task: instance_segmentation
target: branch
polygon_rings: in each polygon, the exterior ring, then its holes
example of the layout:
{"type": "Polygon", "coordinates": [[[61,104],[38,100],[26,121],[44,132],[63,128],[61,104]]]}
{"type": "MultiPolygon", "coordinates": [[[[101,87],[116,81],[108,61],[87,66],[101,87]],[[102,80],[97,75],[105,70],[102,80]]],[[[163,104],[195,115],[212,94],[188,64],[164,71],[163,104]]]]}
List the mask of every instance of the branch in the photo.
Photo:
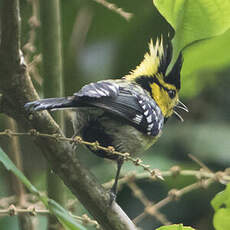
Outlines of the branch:
{"type": "Polygon", "coordinates": [[[137,223],[141,221],[142,219],[146,217],[146,215],[156,216],[156,213],[160,211],[158,210],[165,206],[169,203],[173,201],[179,200],[183,195],[187,194],[187,193],[199,188],[207,188],[210,184],[214,182],[214,180],[210,178],[211,179],[208,179],[194,183],[183,188],[179,190],[175,189],[173,189],[168,192],[168,196],[163,199],[157,203],[150,205],[146,206],[144,212],[143,212],[132,220],[136,223],[137,223]]]}
{"type": "MultiPolygon", "coordinates": [[[[203,168],[199,170],[183,170],[178,166],[174,166],[169,170],[165,171],[161,171],[158,169],[151,169],[149,165],[142,163],[142,160],[139,158],[132,158],[129,153],[122,153],[114,150],[112,146],[107,147],[101,146],[96,142],[92,142],[84,141],[81,137],[77,136],[73,139],[73,138],[64,137],[60,135],[56,134],[52,134],[40,133],[33,129],[28,132],[22,133],[13,131],[8,129],[4,131],[0,131],[0,136],[11,137],[16,136],[35,137],[41,137],[55,140],[57,142],[65,142],[73,144],[83,144],[87,146],[90,146],[96,149],[105,151],[111,154],[111,153],[123,157],[123,159],[127,161],[131,161],[134,165],[138,167],[142,167],[146,172],[137,174],[131,173],[123,178],[119,179],[119,184],[121,185],[136,179],[142,179],[151,178],[152,180],[157,179],[162,179],[165,177],[175,176],[174,177],[181,175],[184,176],[195,176],[198,180],[205,179],[212,179],[222,184],[226,184],[230,182],[230,173],[228,168],[224,171],[213,172],[209,170],[208,171],[203,168]]],[[[113,185],[114,181],[112,180],[104,184],[104,188],[109,188],[113,185]]]]}
{"type": "MultiPolygon", "coordinates": [[[[62,133],[58,126],[49,114],[45,112],[33,114],[32,116],[28,115],[24,109],[24,104],[29,101],[36,100],[38,97],[27,71],[26,67],[23,63],[18,51],[19,45],[19,15],[18,17],[19,7],[18,0],[2,0],[2,6],[1,21],[3,22],[1,35],[2,39],[0,50],[0,91],[3,95],[0,111],[14,118],[22,127],[27,128],[32,127],[41,132],[52,134],[56,133],[62,136],[62,133]],[[12,60],[15,62],[8,62],[12,60]]],[[[110,197],[106,190],[99,184],[91,173],[81,165],[78,159],[75,155],[71,145],[65,142],[58,142],[53,139],[38,137],[35,141],[39,148],[41,149],[43,154],[49,162],[53,170],[63,181],[73,193],[89,211],[104,229],[119,230],[136,229],[135,225],[131,221],[117,203],[113,202],[111,206],[109,205],[110,201],[110,197]]]]}
{"type": "MultiPolygon", "coordinates": [[[[133,182],[135,181],[130,181],[128,184],[128,186],[131,190],[135,197],[140,200],[141,203],[145,206],[145,210],[147,210],[147,208],[152,206],[153,204],[145,195],[142,190],[138,187],[136,183],[133,182]]],[[[158,221],[164,225],[170,225],[171,223],[171,222],[167,220],[166,216],[159,211],[160,210],[155,210],[155,212],[148,212],[148,214],[155,217],[158,221]]],[[[134,222],[137,224],[138,221],[134,222]]]]}
{"type": "MultiPolygon", "coordinates": [[[[159,171],[158,169],[158,174],[162,177],[190,176],[197,178],[198,182],[187,186],[179,190],[173,189],[170,191],[167,197],[155,204],[147,199],[143,192],[138,188],[134,181],[140,179],[146,179],[146,178],[154,180],[157,176],[153,176],[153,170],[148,167],[147,166],[148,172],[138,174],[132,173],[128,174],[119,180],[119,186],[120,188],[123,184],[127,184],[133,192],[136,198],[137,198],[142,202],[145,207],[144,211],[133,220],[136,224],[148,215],[154,216],[159,221],[165,225],[167,225],[170,223],[167,219],[159,210],[160,209],[168,204],[168,203],[178,199],[185,194],[199,188],[204,188],[208,187],[211,183],[216,182],[223,184],[226,184],[230,182],[230,174],[228,168],[224,171],[213,172],[207,169],[205,165],[199,161],[202,166],[201,170],[182,170],[177,166],[173,166],[170,170],[166,171],[159,171]]],[[[3,136],[13,137],[14,136],[28,136],[41,137],[55,139],[56,141],[73,143],[78,144],[84,144],[93,147],[97,149],[102,149],[110,153],[116,154],[123,157],[124,159],[132,162],[138,167],[143,167],[145,170],[145,164],[136,164],[136,162],[140,162],[140,159],[135,159],[129,156],[129,153],[122,153],[115,151],[114,152],[112,147],[105,147],[101,146],[96,142],[89,142],[82,140],[79,136],[74,139],[56,135],[45,134],[39,133],[34,130],[26,133],[20,133],[14,132],[10,130],[6,130],[0,133],[0,137],[3,136]]],[[[113,180],[102,185],[106,188],[110,188],[114,182],[113,180]]]]}
{"type": "MultiPolygon", "coordinates": [[[[20,216],[28,214],[32,216],[35,216],[39,214],[42,215],[51,214],[49,210],[48,210],[43,207],[37,207],[32,205],[25,208],[17,207],[12,204],[5,209],[0,209],[0,216],[5,216],[9,215],[10,216],[14,216],[18,215],[20,216]]],[[[70,213],[70,215],[78,221],[79,221],[85,226],[91,226],[97,228],[95,229],[100,229],[100,227],[97,221],[91,219],[85,214],[81,216],[77,216],[70,213]]]]}
{"type": "Polygon", "coordinates": [[[31,6],[32,10],[32,14],[30,18],[28,20],[29,27],[30,29],[28,33],[28,38],[27,43],[23,46],[22,50],[23,50],[26,63],[28,63],[28,71],[32,79],[34,79],[40,87],[42,83],[42,79],[40,75],[38,65],[41,63],[42,59],[42,55],[40,54],[36,54],[37,50],[35,46],[35,42],[37,38],[37,30],[40,26],[39,15],[39,8],[38,3],[39,5],[39,0],[27,0],[28,4],[31,6]]]}
{"type": "Polygon", "coordinates": [[[122,17],[128,21],[133,17],[133,14],[125,11],[121,8],[118,8],[115,4],[107,2],[106,0],[92,0],[102,5],[108,9],[113,11],[118,14],[122,17]]]}

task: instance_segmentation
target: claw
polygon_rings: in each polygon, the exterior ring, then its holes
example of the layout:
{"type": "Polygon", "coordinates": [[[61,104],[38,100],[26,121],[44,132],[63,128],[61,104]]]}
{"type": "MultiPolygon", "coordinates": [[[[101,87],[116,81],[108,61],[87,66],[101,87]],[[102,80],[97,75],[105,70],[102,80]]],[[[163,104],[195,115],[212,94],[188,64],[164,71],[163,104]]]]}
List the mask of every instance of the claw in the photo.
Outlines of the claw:
{"type": "Polygon", "coordinates": [[[111,206],[114,200],[115,202],[116,200],[117,195],[114,193],[113,189],[113,187],[109,192],[110,197],[109,206],[111,206]]]}

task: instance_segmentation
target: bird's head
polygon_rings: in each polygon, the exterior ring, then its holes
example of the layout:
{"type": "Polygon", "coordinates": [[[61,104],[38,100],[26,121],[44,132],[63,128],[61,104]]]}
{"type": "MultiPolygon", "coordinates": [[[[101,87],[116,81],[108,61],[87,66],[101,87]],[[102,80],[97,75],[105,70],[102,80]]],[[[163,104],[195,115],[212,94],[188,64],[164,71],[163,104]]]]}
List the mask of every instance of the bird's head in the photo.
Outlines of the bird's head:
{"type": "Polygon", "coordinates": [[[180,75],[182,64],[182,54],[180,54],[178,58],[171,71],[166,75],[166,71],[172,57],[172,47],[171,42],[164,46],[163,43],[163,39],[157,39],[155,46],[153,44],[152,40],[150,41],[149,46],[149,52],[145,53],[144,59],[139,66],[138,66],[127,75],[124,77],[128,80],[136,83],[146,90],[159,106],[165,118],[169,117],[174,113],[178,115],[174,108],[177,107],[187,110],[186,106],[183,105],[179,100],[178,94],[181,86],[180,81],[180,75]]]}

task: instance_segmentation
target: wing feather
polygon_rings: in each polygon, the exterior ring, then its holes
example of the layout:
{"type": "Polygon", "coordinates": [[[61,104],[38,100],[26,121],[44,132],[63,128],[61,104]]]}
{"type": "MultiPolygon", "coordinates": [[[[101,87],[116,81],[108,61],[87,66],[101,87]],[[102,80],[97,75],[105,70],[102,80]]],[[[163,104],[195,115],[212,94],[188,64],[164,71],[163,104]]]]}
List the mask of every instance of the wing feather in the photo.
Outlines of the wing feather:
{"type": "Polygon", "coordinates": [[[131,89],[122,87],[117,84],[106,81],[100,81],[102,82],[92,83],[83,87],[80,91],[74,94],[75,98],[75,103],[77,107],[91,106],[101,108],[106,111],[112,114],[122,118],[128,121],[132,125],[142,132],[146,133],[148,135],[154,136],[158,135],[162,128],[164,119],[160,109],[155,102],[150,96],[142,95],[139,91],[135,91],[135,87],[131,89]]]}

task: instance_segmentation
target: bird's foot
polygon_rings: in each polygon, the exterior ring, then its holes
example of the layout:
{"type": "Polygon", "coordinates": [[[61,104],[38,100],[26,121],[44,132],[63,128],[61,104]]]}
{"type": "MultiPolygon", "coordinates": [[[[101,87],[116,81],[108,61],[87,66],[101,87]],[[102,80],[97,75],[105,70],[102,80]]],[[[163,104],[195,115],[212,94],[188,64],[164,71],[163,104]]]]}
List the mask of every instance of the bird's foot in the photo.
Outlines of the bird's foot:
{"type": "Polygon", "coordinates": [[[116,200],[117,195],[113,189],[113,187],[109,192],[110,197],[109,206],[111,206],[114,200],[115,202],[116,200]]]}

